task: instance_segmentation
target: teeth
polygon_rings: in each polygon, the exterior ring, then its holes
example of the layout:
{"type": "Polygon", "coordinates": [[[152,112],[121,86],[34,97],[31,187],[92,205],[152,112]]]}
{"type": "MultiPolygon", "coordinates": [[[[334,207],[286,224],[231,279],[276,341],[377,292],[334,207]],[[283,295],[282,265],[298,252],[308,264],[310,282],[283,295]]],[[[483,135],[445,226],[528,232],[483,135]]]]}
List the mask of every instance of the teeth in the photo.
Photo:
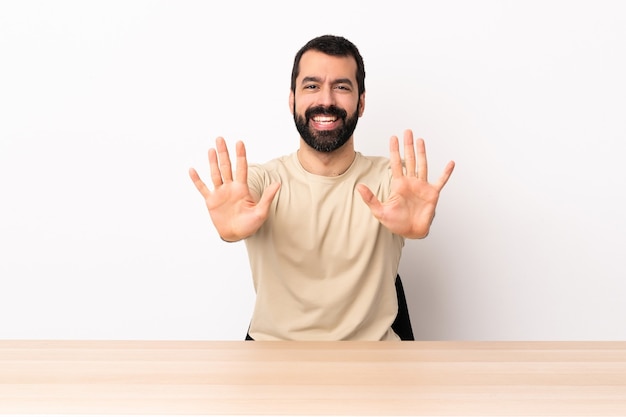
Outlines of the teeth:
{"type": "Polygon", "coordinates": [[[337,119],[335,117],[327,116],[316,116],[315,118],[314,116],[314,121],[320,123],[324,123],[333,122],[337,119]]]}

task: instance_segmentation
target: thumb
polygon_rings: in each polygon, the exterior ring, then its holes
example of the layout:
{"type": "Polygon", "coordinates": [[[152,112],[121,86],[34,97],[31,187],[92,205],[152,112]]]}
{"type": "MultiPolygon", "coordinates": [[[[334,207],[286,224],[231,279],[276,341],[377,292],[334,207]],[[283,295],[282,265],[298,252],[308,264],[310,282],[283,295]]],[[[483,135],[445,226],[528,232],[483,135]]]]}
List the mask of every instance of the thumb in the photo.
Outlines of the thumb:
{"type": "Polygon", "coordinates": [[[359,184],[355,187],[360,194],[363,200],[368,206],[376,218],[380,218],[380,215],[382,211],[382,203],[378,199],[366,185],[362,184],[359,184]]]}
{"type": "Polygon", "coordinates": [[[277,182],[272,184],[265,189],[262,195],[257,204],[257,205],[263,212],[267,212],[276,194],[280,188],[281,184],[277,182]]]}

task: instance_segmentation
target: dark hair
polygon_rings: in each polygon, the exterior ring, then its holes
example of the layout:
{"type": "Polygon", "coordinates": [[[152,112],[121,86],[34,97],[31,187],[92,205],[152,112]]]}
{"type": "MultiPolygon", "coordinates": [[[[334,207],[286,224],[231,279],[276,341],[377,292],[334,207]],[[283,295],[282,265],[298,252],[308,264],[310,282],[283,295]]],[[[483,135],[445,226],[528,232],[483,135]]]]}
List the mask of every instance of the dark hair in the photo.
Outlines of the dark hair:
{"type": "Polygon", "coordinates": [[[356,77],[358,88],[358,92],[359,96],[365,92],[365,74],[364,63],[359,51],[355,45],[344,37],[331,35],[322,35],[311,40],[304,45],[297,53],[295,57],[292,71],[291,86],[291,90],[295,93],[296,81],[300,71],[299,67],[302,55],[309,50],[315,50],[328,55],[337,56],[351,56],[355,59],[357,66],[356,77]]]}

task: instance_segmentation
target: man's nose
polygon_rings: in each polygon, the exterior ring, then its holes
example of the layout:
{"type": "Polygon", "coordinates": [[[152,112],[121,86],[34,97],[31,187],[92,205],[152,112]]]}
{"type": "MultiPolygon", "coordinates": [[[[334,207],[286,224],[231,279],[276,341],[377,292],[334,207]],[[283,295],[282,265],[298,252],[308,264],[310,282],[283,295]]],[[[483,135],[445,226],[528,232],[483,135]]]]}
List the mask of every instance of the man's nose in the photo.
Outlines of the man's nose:
{"type": "Polygon", "coordinates": [[[335,104],[334,96],[333,93],[333,89],[329,87],[326,87],[321,89],[318,95],[317,100],[317,104],[323,106],[327,107],[335,104]]]}

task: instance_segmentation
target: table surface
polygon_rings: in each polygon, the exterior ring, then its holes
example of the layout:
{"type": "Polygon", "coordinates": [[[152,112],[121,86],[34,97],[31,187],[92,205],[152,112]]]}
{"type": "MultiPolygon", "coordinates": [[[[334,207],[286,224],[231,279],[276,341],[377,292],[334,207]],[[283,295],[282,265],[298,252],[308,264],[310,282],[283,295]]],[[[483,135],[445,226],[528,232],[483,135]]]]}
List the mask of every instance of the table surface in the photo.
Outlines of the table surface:
{"type": "Polygon", "coordinates": [[[591,416],[626,415],[626,342],[483,342],[479,341],[403,342],[266,342],[224,341],[84,341],[0,340],[0,414],[97,414],[190,415],[194,414],[301,415],[553,415],[586,415],[591,416]]]}

